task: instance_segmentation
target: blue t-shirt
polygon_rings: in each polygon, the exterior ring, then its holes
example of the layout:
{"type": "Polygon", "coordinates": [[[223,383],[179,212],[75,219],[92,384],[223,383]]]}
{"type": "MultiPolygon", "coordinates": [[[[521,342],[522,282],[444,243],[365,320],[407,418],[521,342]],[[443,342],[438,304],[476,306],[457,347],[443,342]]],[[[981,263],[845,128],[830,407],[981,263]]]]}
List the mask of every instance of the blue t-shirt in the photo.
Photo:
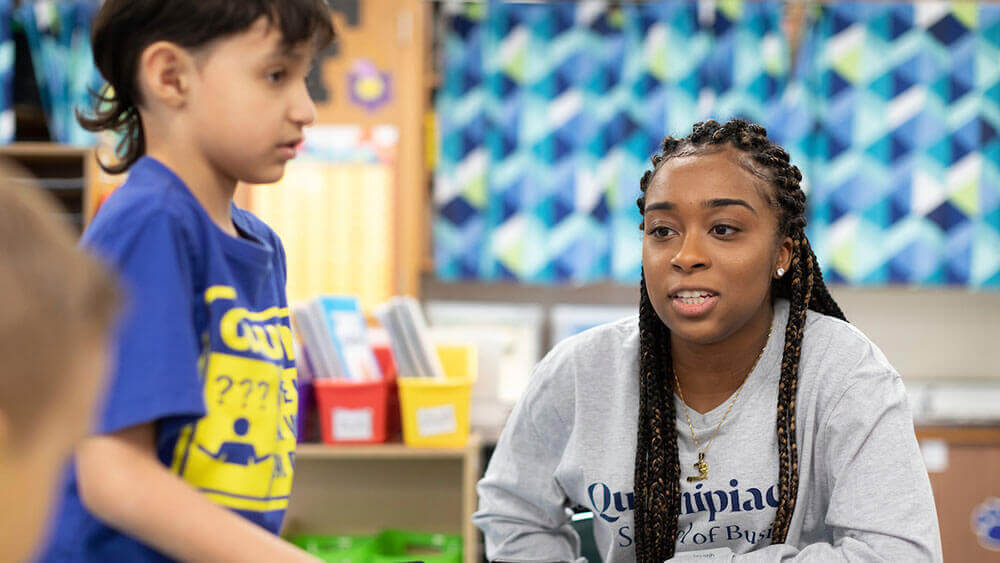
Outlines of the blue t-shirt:
{"type": "MultiPolygon", "coordinates": [[[[252,214],[233,206],[232,219],[242,238],[233,238],[215,225],[182,181],[163,164],[146,156],[132,166],[128,181],[107,200],[84,236],[84,243],[119,271],[129,295],[129,305],[117,339],[118,359],[105,396],[98,431],[108,433],[145,423],[155,422],[158,460],[206,496],[276,534],[280,529],[292,484],[297,410],[297,382],[285,287],[285,256],[275,233],[252,214]]],[[[74,469],[69,469],[55,523],[42,561],[161,561],[167,557],[99,522],[81,505],[74,469]]]]}

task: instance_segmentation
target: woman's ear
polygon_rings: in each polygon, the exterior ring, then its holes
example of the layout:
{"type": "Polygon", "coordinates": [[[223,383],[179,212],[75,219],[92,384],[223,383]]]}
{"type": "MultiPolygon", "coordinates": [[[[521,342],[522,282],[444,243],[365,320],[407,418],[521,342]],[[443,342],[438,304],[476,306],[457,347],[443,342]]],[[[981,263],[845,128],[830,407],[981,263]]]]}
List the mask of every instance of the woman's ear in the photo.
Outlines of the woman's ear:
{"type": "Polygon", "coordinates": [[[790,264],[794,247],[794,243],[790,237],[785,237],[782,241],[779,247],[778,256],[772,276],[773,278],[778,279],[784,276],[790,270],[790,264]]]}

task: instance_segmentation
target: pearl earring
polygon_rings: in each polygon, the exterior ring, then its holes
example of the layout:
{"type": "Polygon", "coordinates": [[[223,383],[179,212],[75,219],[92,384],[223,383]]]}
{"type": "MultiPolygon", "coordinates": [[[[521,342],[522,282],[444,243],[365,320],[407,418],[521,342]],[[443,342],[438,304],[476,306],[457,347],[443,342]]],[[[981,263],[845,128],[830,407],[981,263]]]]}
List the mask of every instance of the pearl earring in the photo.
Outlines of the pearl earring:
{"type": "Polygon", "coordinates": [[[785,271],[783,268],[778,268],[777,271],[777,277],[781,277],[784,275],[785,271]]]}

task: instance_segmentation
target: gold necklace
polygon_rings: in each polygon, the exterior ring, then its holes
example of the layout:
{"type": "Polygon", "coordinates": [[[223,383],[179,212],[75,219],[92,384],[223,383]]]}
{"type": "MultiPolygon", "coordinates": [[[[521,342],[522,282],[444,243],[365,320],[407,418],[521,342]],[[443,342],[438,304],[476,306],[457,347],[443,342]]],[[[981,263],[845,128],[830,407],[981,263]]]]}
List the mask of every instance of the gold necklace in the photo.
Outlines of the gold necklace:
{"type": "Polygon", "coordinates": [[[696,437],[689,414],[689,410],[685,400],[679,378],[675,377],[676,386],[681,399],[684,406],[686,419],[691,433],[692,439],[698,451],[698,460],[693,466],[699,473],[698,475],[688,476],[686,481],[691,482],[701,481],[708,478],[708,465],[705,459],[705,455],[725,420],[738,398],[746,381],[756,366],[762,356],[767,344],[770,339],[774,324],[769,330],[767,339],[764,346],[759,353],[751,368],[744,377],[734,397],[712,435],[706,444],[703,451],[696,437]]]}

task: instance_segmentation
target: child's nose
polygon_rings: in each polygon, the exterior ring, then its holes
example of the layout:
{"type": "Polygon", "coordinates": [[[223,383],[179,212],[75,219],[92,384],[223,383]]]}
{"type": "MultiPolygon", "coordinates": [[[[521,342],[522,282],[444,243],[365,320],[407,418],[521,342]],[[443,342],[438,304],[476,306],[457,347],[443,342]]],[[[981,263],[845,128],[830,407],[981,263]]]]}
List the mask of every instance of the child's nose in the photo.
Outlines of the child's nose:
{"type": "Polygon", "coordinates": [[[317,109],[304,83],[300,89],[299,89],[290,109],[290,119],[294,122],[303,127],[313,124],[317,118],[317,109]]]}

